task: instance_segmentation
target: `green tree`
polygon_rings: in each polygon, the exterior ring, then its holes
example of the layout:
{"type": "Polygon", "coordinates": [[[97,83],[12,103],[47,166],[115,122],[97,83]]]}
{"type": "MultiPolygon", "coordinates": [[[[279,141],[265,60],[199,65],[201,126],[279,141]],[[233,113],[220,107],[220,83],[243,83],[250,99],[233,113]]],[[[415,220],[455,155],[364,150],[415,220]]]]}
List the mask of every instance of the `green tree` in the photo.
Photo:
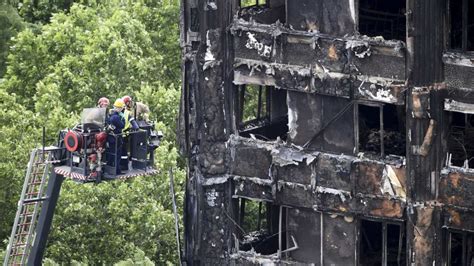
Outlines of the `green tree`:
{"type": "Polygon", "coordinates": [[[145,266],[154,265],[154,264],[149,258],[145,256],[145,254],[142,250],[138,249],[137,249],[133,257],[133,260],[132,258],[122,261],[121,261],[114,265],[117,266],[126,266],[141,265],[145,266]]]}
{"type": "Polygon", "coordinates": [[[155,73],[161,60],[159,54],[152,48],[149,36],[141,22],[135,19],[126,11],[120,8],[89,8],[75,4],[68,15],[61,13],[53,15],[50,24],[43,26],[40,34],[34,34],[30,29],[19,34],[15,42],[8,60],[12,63],[8,70],[4,86],[9,93],[18,93],[23,104],[32,110],[39,83],[48,86],[55,84],[60,90],[60,98],[68,112],[76,112],[83,106],[92,106],[98,98],[106,94],[112,97],[119,97],[124,92],[132,92],[139,89],[144,84],[154,84],[159,82],[158,77],[149,73],[155,73]]]}
{"type": "Polygon", "coordinates": [[[7,252],[3,249],[0,249],[0,261],[4,261],[5,256],[5,252],[7,252]]]}
{"type": "Polygon", "coordinates": [[[0,90],[0,108],[10,111],[4,112],[0,117],[0,245],[2,249],[6,246],[1,241],[10,235],[11,227],[15,214],[16,207],[19,196],[27,159],[29,155],[29,151],[40,142],[40,131],[37,122],[37,116],[32,112],[17,103],[15,95],[6,93],[5,91],[0,90]]]}
{"type": "Polygon", "coordinates": [[[6,0],[10,5],[18,10],[18,12],[27,22],[41,24],[47,24],[49,21],[53,13],[63,12],[67,12],[74,2],[78,2],[80,3],[87,4],[90,2],[95,3],[95,1],[91,1],[83,0],[85,1],[62,0],[56,0],[52,1],[48,0],[6,0]]]}
{"type": "Polygon", "coordinates": [[[15,37],[17,33],[21,31],[26,26],[22,19],[18,14],[15,8],[5,4],[0,4],[0,25],[2,25],[0,28],[0,78],[4,75],[6,67],[6,60],[8,53],[11,38],[15,37]]]}
{"type": "MultiPolygon", "coordinates": [[[[178,108],[180,76],[177,19],[179,14],[177,0],[165,4],[160,1],[112,1],[105,4],[90,3],[86,5],[74,4],[65,11],[61,8],[49,8],[44,1],[34,1],[47,6],[35,6],[49,14],[47,20],[39,19],[44,24],[35,30],[28,28],[23,31],[12,41],[6,74],[0,84],[0,108],[7,111],[0,119],[0,239],[4,239],[9,236],[29,151],[40,143],[42,126],[46,127],[48,140],[53,142],[59,129],[73,126],[82,108],[93,106],[99,97],[106,96],[112,99],[128,94],[149,105],[158,128],[165,132],[165,139],[156,151],[157,167],[161,172],[157,175],[124,182],[113,182],[96,185],[82,185],[66,181],[63,186],[48,244],[46,257],[50,258],[52,263],[68,264],[74,261],[91,264],[111,264],[131,258],[135,263],[140,250],[157,264],[174,263],[177,259],[174,225],[168,182],[167,169],[174,168],[178,201],[182,205],[185,171],[177,166],[179,157],[175,145],[175,120],[178,108]]],[[[44,17],[40,11],[31,21],[44,17]]]]}
{"type": "Polygon", "coordinates": [[[181,51],[178,46],[179,38],[179,0],[158,0],[154,1],[144,0],[139,0],[133,1],[129,0],[127,9],[132,13],[134,18],[136,18],[142,22],[149,33],[154,49],[160,53],[161,57],[159,77],[163,84],[168,86],[172,84],[177,85],[176,83],[180,78],[181,51]]]}
{"type": "Polygon", "coordinates": [[[175,251],[176,247],[174,239],[174,222],[172,212],[164,207],[161,201],[163,197],[169,202],[169,193],[159,185],[164,181],[159,177],[145,177],[127,182],[111,182],[98,185],[79,185],[72,182],[65,183],[57,209],[53,229],[50,235],[50,241],[46,256],[62,264],[75,260],[91,264],[111,264],[119,260],[123,260],[135,252],[137,247],[145,251],[146,255],[160,265],[169,262],[176,261],[175,251]]]}

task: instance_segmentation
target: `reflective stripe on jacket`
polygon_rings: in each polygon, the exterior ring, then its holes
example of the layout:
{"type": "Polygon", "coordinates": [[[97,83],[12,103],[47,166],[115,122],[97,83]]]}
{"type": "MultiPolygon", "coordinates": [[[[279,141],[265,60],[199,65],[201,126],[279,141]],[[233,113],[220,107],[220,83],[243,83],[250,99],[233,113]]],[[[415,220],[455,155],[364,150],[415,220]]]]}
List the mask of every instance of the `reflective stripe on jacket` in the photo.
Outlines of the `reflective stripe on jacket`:
{"type": "Polygon", "coordinates": [[[131,116],[130,118],[131,112],[129,110],[125,110],[124,112],[125,124],[123,131],[125,132],[129,130],[131,125],[130,120],[131,116]]]}
{"type": "Polygon", "coordinates": [[[126,135],[127,133],[131,128],[134,129],[138,129],[138,125],[135,120],[133,116],[132,117],[132,112],[128,110],[125,110],[124,113],[125,122],[125,126],[123,130],[123,131],[126,135]]]}

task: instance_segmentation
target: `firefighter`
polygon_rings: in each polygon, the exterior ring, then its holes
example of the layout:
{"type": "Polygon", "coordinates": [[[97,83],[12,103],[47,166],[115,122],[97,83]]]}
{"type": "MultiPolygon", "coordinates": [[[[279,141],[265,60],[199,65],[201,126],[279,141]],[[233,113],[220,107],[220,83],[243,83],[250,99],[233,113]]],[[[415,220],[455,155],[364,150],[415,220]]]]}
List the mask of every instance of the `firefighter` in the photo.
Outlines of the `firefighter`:
{"type": "Polygon", "coordinates": [[[97,104],[97,108],[104,108],[105,110],[105,120],[106,122],[108,118],[107,118],[111,112],[111,110],[109,110],[110,101],[109,100],[107,97],[102,97],[98,100],[97,104]]]}
{"type": "Polygon", "coordinates": [[[124,102],[126,106],[127,110],[131,111],[133,107],[133,103],[134,104],[132,97],[131,99],[131,96],[125,95],[127,96],[123,96],[122,99],[124,102]]]}
{"type": "Polygon", "coordinates": [[[125,118],[125,126],[124,131],[126,135],[130,130],[136,130],[139,128],[134,116],[132,114],[132,109],[134,104],[132,99],[129,95],[125,96],[122,99],[125,104],[125,108],[124,112],[125,118]]]}
{"type": "Polygon", "coordinates": [[[125,105],[124,113],[125,125],[123,130],[124,134],[123,144],[122,149],[122,155],[127,158],[124,158],[121,162],[122,169],[132,170],[131,158],[128,154],[130,150],[129,144],[130,146],[130,134],[129,136],[130,131],[135,131],[139,129],[138,123],[136,122],[135,118],[132,114],[133,101],[131,97],[127,95],[128,96],[121,97],[125,105]]]}
{"type": "Polygon", "coordinates": [[[109,118],[108,119],[108,123],[113,133],[114,134],[108,134],[107,139],[107,144],[108,148],[107,155],[107,162],[109,166],[115,166],[116,174],[120,174],[120,162],[122,153],[123,139],[121,135],[125,126],[125,118],[124,114],[125,104],[122,99],[117,99],[114,103],[113,107],[114,107],[109,118]]]}
{"type": "Polygon", "coordinates": [[[133,117],[135,120],[148,121],[148,115],[150,111],[148,106],[146,104],[139,102],[134,102],[132,98],[131,97],[127,95],[122,98],[127,106],[127,110],[132,114],[133,114],[133,117]]]}
{"type": "Polygon", "coordinates": [[[97,107],[100,108],[108,108],[110,103],[109,99],[105,97],[101,97],[98,101],[97,103],[97,107]]]}
{"type": "Polygon", "coordinates": [[[148,115],[150,111],[148,106],[147,105],[140,102],[136,102],[135,104],[134,113],[134,118],[139,121],[143,121],[148,122],[148,115]]]}

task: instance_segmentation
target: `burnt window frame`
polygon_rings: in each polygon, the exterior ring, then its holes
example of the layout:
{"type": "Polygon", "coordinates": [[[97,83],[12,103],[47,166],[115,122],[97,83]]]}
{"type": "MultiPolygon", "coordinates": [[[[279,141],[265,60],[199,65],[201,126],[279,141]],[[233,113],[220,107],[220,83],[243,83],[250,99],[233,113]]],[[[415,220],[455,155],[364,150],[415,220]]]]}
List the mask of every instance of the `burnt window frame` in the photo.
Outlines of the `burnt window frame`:
{"type": "MultiPolygon", "coordinates": [[[[469,9],[468,0],[447,0],[446,3],[447,16],[445,21],[447,34],[446,35],[446,51],[465,53],[472,55],[474,55],[474,41],[473,42],[471,50],[467,50],[468,30],[468,19],[469,9]],[[452,19],[451,21],[452,16],[451,3],[453,1],[462,1],[462,5],[461,9],[462,15],[461,21],[462,25],[461,48],[453,48],[452,45],[452,19]]],[[[474,14],[474,7],[473,5],[472,10],[474,14]]],[[[474,36],[472,38],[474,40],[474,36]]],[[[474,22],[474,17],[473,20],[474,22]]],[[[474,0],[473,3],[474,4],[474,0]]],[[[474,34],[474,30],[473,33],[474,34]]]]}
{"type": "MultiPolygon", "coordinates": [[[[457,111],[452,111],[446,110],[448,118],[449,118],[448,123],[449,127],[446,135],[447,147],[447,158],[446,165],[449,167],[459,167],[465,169],[469,169],[474,170],[474,161],[472,167],[469,166],[469,158],[467,158],[469,155],[466,148],[465,144],[466,138],[470,138],[466,135],[463,135],[463,143],[459,143],[464,146],[462,147],[466,153],[466,157],[463,162],[462,166],[452,164],[452,154],[453,156],[452,148],[450,144],[451,140],[455,139],[454,132],[453,133],[454,128],[459,127],[453,124],[454,120],[454,115],[464,115],[464,132],[469,131],[470,128],[473,132],[472,138],[474,135],[474,114],[461,112],[457,111]],[[469,123],[469,117],[471,117],[473,124],[469,123]],[[466,163],[467,160],[467,165],[466,163]]],[[[474,150],[473,150],[471,159],[474,160],[474,150]]]]}
{"type": "Polygon", "coordinates": [[[360,153],[358,152],[362,152],[360,146],[361,146],[360,139],[360,122],[361,124],[360,114],[359,110],[361,105],[380,109],[379,110],[379,123],[380,131],[379,129],[380,149],[380,153],[378,156],[384,157],[385,156],[384,145],[384,138],[383,117],[383,104],[379,103],[371,102],[357,102],[354,109],[355,111],[355,121],[357,121],[357,125],[354,127],[355,131],[355,144],[356,154],[360,153]]]}
{"type": "Polygon", "coordinates": [[[405,265],[404,261],[401,261],[401,255],[404,247],[404,256],[406,260],[408,258],[406,240],[407,239],[406,224],[404,221],[383,220],[374,218],[366,217],[362,217],[358,219],[357,230],[357,254],[356,260],[358,265],[360,264],[360,259],[363,255],[361,251],[361,241],[365,241],[362,235],[362,222],[365,221],[373,222],[377,223],[381,223],[382,233],[382,250],[381,248],[382,256],[382,265],[387,265],[388,251],[387,243],[388,237],[387,231],[388,225],[394,225],[399,226],[399,237],[398,241],[399,245],[397,260],[400,265],[405,265]]]}
{"type": "MultiPolygon", "coordinates": [[[[384,106],[388,105],[392,105],[396,107],[399,105],[386,103],[367,101],[357,101],[354,107],[354,119],[355,123],[354,130],[355,142],[354,140],[355,146],[355,153],[356,155],[361,152],[366,153],[370,153],[369,151],[365,151],[361,150],[360,143],[361,140],[360,135],[360,124],[361,122],[359,109],[361,105],[380,109],[379,110],[379,124],[380,128],[379,132],[380,146],[380,153],[375,156],[381,157],[379,158],[384,158],[388,156],[395,156],[406,157],[406,142],[405,146],[404,154],[400,155],[390,153],[386,153],[385,144],[385,133],[390,131],[385,130],[384,121],[384,106]]],[[[406,117],[401,118],[399,116],[398,119],[404,119],[405,126],[406,128],[406,117]]],[[[406,132],[403,133],[406,139],[406,132]]],[[[403,128],[399,130],[404,130],[403,128]]]]}
{"type": "Polygon", "coordinates": [[[242,197],[234,197],[233,201],[234,207],[234,221],[237,232],[233,235],[236,237],[235,245],[235,252],[244,251],[249,251],[247,246],[244,250],[239,241],[243,241],[245,236],[256,231],[245,231],[245,224],[246,202],[249,201],[256,203],[257,201],[259,204],[259,209],[257,225],[257,230],[266,230],[268,235],[268,236],[255,246],[251,245],[251,249],[259,250],[256,248],[264,242],[269,240],[277,242],[277,247],[272,253],[264,254],[260,251],[259,253],[263,255],[272,255],[277,254],[280,258],[283,252],[291,251],[293,248],[287,249],[287,233],[288,207],[281,205],[274,204],[272,201],[242,197]],[[265,219],[266,229],[260,228],[262,220],[260,219],[265,219]],[[261,217],[262,215],[261,211],[265,203],[265,217],[261,217]]]}
{"type": "Polygon", "coordinates": [[[267,206],[263,206],[264,202],[262,201],[255,201],[258,202],[257,223],[257,228],[252,228],[255,230],[245,230],[247,229],[246,224],[246,220],[245,218],[247,213],[246,208],[247,206],[246,201],[252,201],[245,198],[239,198],[238,202],[239,208],[238,224],[244,232],[242,233],[248,233],[254,231],[260,231],[262,228],[262,223],[265,222],[265,224],[268,228],[268,223],[267,219],[264,215],[268,214],[267,206]]]}
{"type": "Polygon", "coordinates": [[[443,261],[443,265],[452,266],[451,260],[452,252],[451,253],[452,243],[452,234],[458,234],[462,235],[462,260],[461,265],[469,265],[466,260],[469,254],[468,252],[467,241],[470,234],[472,239],[471,246],[471,261],[474,261],[474,232],[471,231],[461,230],[451,228],[447,228],[443,230],[444,242],[443,254],[442,258],[446,261],[443,261]]]}
{"type": "Polygon", "coordinates": [[[265,121],[263,120],[270,119],[270,106],[271,102],[269,90],[272,88],[268,86],[249,84],[238,85],[237,94],[238,99],[237,101],[238,105],[237,112],[237,127],[239,131],[244,130],[246,126],[252,123],[265,121]],[[247,90],[247,86],[258,86],[259,92],[257,102],[257,109],[256,118],[250,120],[244,121],[245,103],[246,105],[245,98],[245,94],[247,90]],[[265,110],[262,109],[263,105],[263,100],[265,100],[265,110]],[[265,99],[263,99],[263,94],[265,94],[265,99]],[[262,115],[262,111],[264,111],[264,115],[262,115]]]}
{"type": "Polygon", "coordinates": [[[287,91],[271,86],[250,83],[235,86],[234,95],[235,128],[240,136],[250,135],[251,134],[263,140],[275,140],[278,138],[285,140],[289,131],[288,126],[288,116],[287,91]],[[255,117],[256,118],[244,121],[244,116],[246,104],[245,99],[247,88],[249,86],[259,89],[255,117]]]}

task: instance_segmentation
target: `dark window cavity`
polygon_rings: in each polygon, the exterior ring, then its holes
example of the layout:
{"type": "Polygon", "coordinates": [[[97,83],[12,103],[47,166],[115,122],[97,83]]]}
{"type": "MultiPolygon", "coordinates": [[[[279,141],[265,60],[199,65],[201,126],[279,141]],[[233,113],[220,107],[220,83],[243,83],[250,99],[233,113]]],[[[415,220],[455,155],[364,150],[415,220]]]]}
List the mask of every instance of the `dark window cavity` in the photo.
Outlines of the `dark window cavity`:
{"type": "Polygon", "coordinates": [[[196,0],[188,0],[186,6],[186,13],[187,19],[186,19],[188,31],[191,32],[199,32],[200,22],[198,5],[198,1],[196,0]]]}
{"type": "Polygon", "coordinates": [[[447,263],[444,265],[452,266],[474,265],[474,233],[470,232],[456,231],[446,230],[447,236],[446,247],[447,263]]]}
{"type": "Polygon", "coordinates": [[[404,226],[401,224],[378,221],[362,220],[360,222],[359,253],[359,265],[406,265],[406,250],[405,245],[406,239],[404,226]]]}
{"type": "Polygon", "coordinates": [[[358,104],[358,119],[359,123],[358,128],[358,148],[359,152],[363,152],[372,155],[378,155],[382,156],[389,155],[405,156],[406,151],[405,124],[405,110],[404,106],[400,106],[389,104],[383,104],[370,105],[358,104]]]}
{"type": "Polygon", "coordinates": [[[257,138],[265,140],[273,140],[279,137],[285,140],[288,130],[288,112],[286,102],[286,91],[276,89],[272,87],[255,85],[242,85],[238,87],[238,92],[236,104],[237,108],[236,117],[237,115],[237,125],[241,136],[246,137],[250,137],[250,133],[257,138]]]}
{"type": "Polygon", "coordinates": [[[454,50],[467,51],[474,51],[474,0],[449,0],[449,27],[450,31],[449,42],[449,47],[454,50]]]}
{"type": "Polygon", "coordinates": [[[240,7],[239,16],[244,19],[248,21],[252,20],[258,23],[265,24],[271,24],[279,21],[284,24],[286,20],[286,5],[285,0],[240,0],[240,7]]]}
{"type": "Polygon", "coordinates": [[[406,0],[395,0],[391,1],[383,0],[359,0],[359,31],[361,34],[373,37],[377,36],[381,36],[388,40],[393,39],[405,41],[406,23],[405,13],[406,11],[406,0]]]}
{"type": "Polygon", "coordinates": [[[239,246],[239,250],[246,251],[254,250],[258,253],[265,255],[273,254],[277,252],[279,248],[279,243],[282,243],[282,249],[286,249],[286,209],[268,202],[257,201],[241,198],[236,200],[238,212],[237,218],[238,216],[239,246]],[[280,210],[282,211],[282,215],[280,215],[280,210]],[[282,241],[279,241],[281,236],[282,241]]]}
{"type": "Polygon", "coordinates": [[[474,168],[474,115],[456,112],[449,112],[450,121],[450,125],[448,135],[448,141],[449,163],[451,166],[455,166],[467,168],[474,168]]]}
{"type": "Polygon", "coordinates": [[[195,32],[199,32],[199,15],[198,10],[195,6],[194,8],[190,8],[190,31],[195,32]]]}

